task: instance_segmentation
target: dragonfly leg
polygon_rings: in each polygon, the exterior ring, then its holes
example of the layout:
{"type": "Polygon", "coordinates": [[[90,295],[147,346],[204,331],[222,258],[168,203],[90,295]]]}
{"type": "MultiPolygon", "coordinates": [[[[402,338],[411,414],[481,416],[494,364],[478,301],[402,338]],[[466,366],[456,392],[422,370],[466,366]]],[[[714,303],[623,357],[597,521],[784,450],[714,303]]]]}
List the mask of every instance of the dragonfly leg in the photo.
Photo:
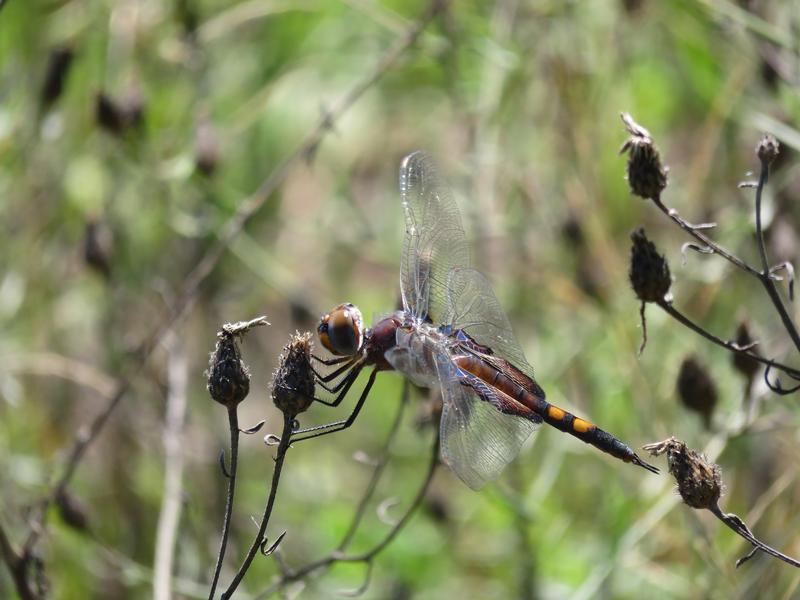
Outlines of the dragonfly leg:
{"type": "Polygon", "coordinates": [[[343,401],[352,385],[363,367],[363,365],[357,365],[343,380],[344,386],[334,400],[326,400],[303,392],[287,386],[281,386],[282,389],[296,394],[313,402],[317,402],[326,406],[337,407],[343,401]]]}
{"type": "Polygon", "coordinates": [[[353,358],[350,356],[335,357],[330,359],[324,359],[317,356],[311,353],[311,358],[312,358],[324,365],[329,366],[340,364],[348,360],[353,358]]]}
{"type": "Polygon", "coordinates": [[[361,359],[360,355],[355,357],[348,357],[348,362],[327,375],[322,375],[311,365],[311,369],[314,373],[318,381],[326,383],[336,378],[353,366],[354,363],[361,359]]]}
{"type": "Polygon", "coordinates": [[[323,425],[315,426],[295,431],[292,438],[292,443],[306,440],[325,435],[346,429],[351,426],[357,417],[366,400],[373,385],[377,374],[377,369],[373,369],[367,382],[351,414],[347,419],[323,425]],[[294,435],[301,435],[301,437],[295,439],[294,435]]]}
{"type": "Polygon", "coordinates": [[[339,406],[347,394],[363,368],[363,363],[357,363],[352,369],[341,381],[331,388],[329,388],[322,383],[318,382],[319,385],[331,393],[337,394],[336,398],[332,401],[327,401],[322,399],[316,398],[316,401],[327,406],[335,407],[339,406]]]}

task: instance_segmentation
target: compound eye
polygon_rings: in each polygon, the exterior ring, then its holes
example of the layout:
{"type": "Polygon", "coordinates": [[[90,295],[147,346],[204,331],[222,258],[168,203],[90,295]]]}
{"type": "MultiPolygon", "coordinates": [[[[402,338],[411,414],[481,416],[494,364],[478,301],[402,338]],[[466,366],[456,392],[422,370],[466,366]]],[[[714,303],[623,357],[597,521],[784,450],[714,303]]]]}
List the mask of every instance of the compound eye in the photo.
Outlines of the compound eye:
{"type": "Polygon", "coordinates": [[[330,312],[323,316],[318,327],[319,338],[324,347],[334,355],[345,356],[356,355],[361,346],[362,342],[363,323],[360,311],[353,305],[348,303],[340,305],[330,312]]]}

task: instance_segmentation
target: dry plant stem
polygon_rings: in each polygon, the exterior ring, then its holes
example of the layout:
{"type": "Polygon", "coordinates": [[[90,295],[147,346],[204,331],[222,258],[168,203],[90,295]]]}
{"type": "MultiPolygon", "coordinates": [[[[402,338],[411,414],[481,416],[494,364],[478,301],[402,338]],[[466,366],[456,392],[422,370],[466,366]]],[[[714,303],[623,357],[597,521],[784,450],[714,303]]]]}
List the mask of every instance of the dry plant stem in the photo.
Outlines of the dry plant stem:
{"type": "Polygon", "coordinates": [[[360,500],[353,518],[347,531],[337,547],[337,551],[344,551],[352,540],[362,520],[369,502],[374,494],[379,480],[389,460],[390,450],[400,426],[405,409],[408,403],[410,387],[408,381],[404,380],[402,390],[401,401],[386,439],[365,491],[360,500]]]}
{"type": "MultiPolygon", "coordinates": [[[[795,559],[784,554],[765,544],[756,538],[742,520],[736,514],[723,512],[717,504],[708,510],[735,532],[752,544],[754,548],[781,560],[795,567],[800,568],[800,562],[795,559]]],[[[738,560],[736,566],[738,567],[744,562],[752,557],[753,552],[738,560]]]]}
{"type": "MultiPolygon", "coordinates": [[[[759,280],[764,287],[781,319],[783,325],[793,342],[796,348],[800,353],[800,334],[788,313],[778,291],[773,277],[770,272],[762,226],[761,211],[761,201],[764,188],[768,180],[769,170],[769,162],[762,158],[760,173],[755,196],[756,237],[761,261],[761,270],[754,268],[709,238],[679,216],[676,210],[666,207],[659,197],[652,198],[653,203],[676,224],[713,252],[724,258],[737,267],[759,280]]],[[[788,373],[790,371],[773,362],[774,367],[781,368],[788,373]]]]}
{"type": "Polygon", "coordinates": [[[16,590],[21,600],[33,600],[39,597],[31,587],[27,574],[28,570],[28,564],[18,552],[13,547],[1,523],[0,526],[0,554],[8,567],[14,581],[16,590]]]}
{"type": "Polygon", "coordinates": [[[381,58],[374,69],[355,85],[334,107],[323,115],[305,138],[296,151],[284,160],[258,188],[254,194],[244,200],[225,226],[219,238],[185,279],[180,296],[169,314],[152,335],[143,342],[132,354],[135,365],[130,372],[119,377],[114,393],[106,406],[94,419],[76,441],[68,453],[63,472],[50,493],[43,501],[31,520],[30,533],[24,545],[22,559],[28,561],[35,544],[43,530],[48,508],[56,496],[66,488],[87,449],[95,440],[130,387],[131,381],[142,369],[158,345],[179,320],[189,312],[193,305],[200,287],[216,266],[230,243],[261,208],[286,178],[295,162],[309,156],[338,119],[352,107],[368,89],[378,81],[417,40],[425,28],[442,9],[442,1],[434,0],[423,14],[395,43],[381,58]]]}
{"type": "Polygon", "coordinates": [[[223,600],[231,597],[246,573],[256,555],[260,550],[265,539],[266,530],[273,510],[285,457],[291,443],[291,439],[294,427],[294,417],[285,412],[283,429],[276,453],[275,462],[269,493],[259,529],[241,566],[227,589],[222,596],[223,600]]]}
{"type": "Polygon", "coordinates": [[[753,276],[760,278],[760,272],[715,242],[705,235],[696,227],[686,221],[679,215],[675,209],[671,209],[664,205],[660,198],[652,198],[653,203],[666,215],[682,229],[688,233],[716,254],[724,258],[737,267],[753,276]]]}
{"type": "Polygon", "coordinates": [[[759,275],[759,279],[766,290],[774,306],[780,317],[784,327],[794,343],[796,349],[800,352],[800,336],[781,298],[770,272],[762,226],[761,211],[761,203],[763,190],[768,180],[769,170],[769,161],[761,159],[761,169],[755,197],[756,209],[756,234],[762,266],[762,271],[759,275]]]}
{"type": "Polygon", "coordinates": [[[218,582],[226,550],[229,535],[231,518],[234,499],[238,458],[239,431],[237,405],[228,408],[228,414],[230,430],[230,438],[231,458],[228,482],[227,496],[223,528],[218,555],[209,593],[209,600],[213,600],[218,582]]]}
{"type": "Polygon", "coordinates": [[[158,521],[153,569],[153,596],[155,600],[170,600],[172,593],[172,577],[177,528],[179,524],[182,504],[181,495],[184,459],[182,437],[187,401],[188,361],[184,346],[177,336],[171,336],[169,342],[168,379],[169,387],[166,406],[165,426],[163,437],[165,453],[164,490],[158,521]]]}
{"type": "Polygon", "coordinates": [[[304,578],[317,570],[328,567],[338,562],[363,562],[370,563],[376,555],[386,548],[405,526],[421,504],[429,487],[439,462],[439,436],[438,431],[433,440],[429,465],[426,475],[411,504],[401,518],[392,528],[382,541],[369,550],[360,554],[346,555],[337,549],[327,556],[290,572],[284,573],[279,580],[264,591],[256,596],[257,599],[267,598],[281,589],[287,584],[304,578]]]}
{"type": "Polygon", "coordinates": [[[739,348],[736,344],[722,339],[709,332],[682,313],[670,302],[663,300],[657,303],[659,307],[676,320],[688,328],[710,341],[732,352],[744,355],[756,361],[773,368],[779,369],[794,377],[800,377],[800,370],[794,368],[764,357],[744,349],[739,348]]]}

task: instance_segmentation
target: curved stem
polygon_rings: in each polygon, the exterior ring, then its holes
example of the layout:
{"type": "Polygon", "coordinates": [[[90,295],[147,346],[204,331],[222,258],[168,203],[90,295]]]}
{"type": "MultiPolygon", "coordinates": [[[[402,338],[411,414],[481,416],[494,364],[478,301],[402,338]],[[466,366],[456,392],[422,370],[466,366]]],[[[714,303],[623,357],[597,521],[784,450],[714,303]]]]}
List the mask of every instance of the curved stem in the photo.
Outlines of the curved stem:
{"type": "Polygon", "coordinates": [[[678,310],[672,304],[662,300],[657,305],[679,322],[708,340],[734,353],[741,354],[770,367],[779,369],[793,376],[800,376],[800,370],[761,356],[750,351],[739,348],[736,344],[722,339],[709,332],[699,325],[694,322],[678,310]]]}
{"type": "Polygon", "coordinates": [[[219,551],[210,589],[209,594],[209,600],[213,600],[218,582],[225,553],[230,530],[230,524],[235,490],[238,456],[239,430],[237,407],[235,406],[228,409],[230,432],[231,459],[227,496],[223,528],[219,551]]]}
{"type": "Polygon", "coordinates": [[[295,571],[284,573],[281,578],[265,590],[256,596],[258,600],[266,598],[275,593],[289,583],[302,579],[316,570],[328,567],[338,562],[369,562],[379,553],[386,548],[404,527],[422,503],[439,463],[439,434],[437,429],[437,434],[434,436],[430,461],[426,476],[411,504],[402,517],[392,528],[382,541],[377,544],[371,549],[361,554],[355,555],[345,555],[338,549],[327,556],[303,566],[295,571]]]}
{"type": "Polygon", "coordinates": [[[761,209],[762,192],[768,180],[769,170],[769,164],[766,160],[762,160],[760,174],[755,196],[756,235],[762,268],[759,278],[766,290],[787,332],[791,338],[796,348],[800,353],[800,336],[781,298],[771,274],[766,249],[762,226],[761,209]]]}
{"type": "MultiPolygon", "coordinates": [[[[800,568],[800,561],[786,555],[778,551],[757,539],[742,520],[736,514],[723,512],[718,505],[709,509],[712,513],[736,533],[745,539],[760,551],[779,559],[793,566],[800,568]]],[[[745,557],[741,559],[737,562],[737,567],[752,556],[752,552],[745,557]]]]}
{"type": "Polygon", "coordinates": [[[290,447],[294,420],[293,416],[284,413],[284,425],[276,455],[274,469],[269,494],[259,529],[242,564],[231,583],[222,596],[223,599],[230,598],[242,580],[263,543],[267,526],[273,509],[285,456],[288,449],[290,447]]]}
{"type": "Polygon", "coordinates": [[[697,227],[693,226],[682,218],[675,209],[668,208],[658,196],[651,199],[658,208],[682,229],[712,251],[725,259],[735,266],[755,277],[761,278],[761,273],[756,269],[699,231],[697,227]]]}
{"type": "Polygon", "coordinates": [[[367,506],[375,491],[379,480],[388,462],[390,455],[390,450],[402,421],[402,417],[409,399],[410,384],[404,378],[401,400],[387,437],[381,450],[377,463],[374,468],[366,489],[360,500],[349,527],[337,548],[341,552],[349,545],[357,530],[366,511],[367,506]]]}

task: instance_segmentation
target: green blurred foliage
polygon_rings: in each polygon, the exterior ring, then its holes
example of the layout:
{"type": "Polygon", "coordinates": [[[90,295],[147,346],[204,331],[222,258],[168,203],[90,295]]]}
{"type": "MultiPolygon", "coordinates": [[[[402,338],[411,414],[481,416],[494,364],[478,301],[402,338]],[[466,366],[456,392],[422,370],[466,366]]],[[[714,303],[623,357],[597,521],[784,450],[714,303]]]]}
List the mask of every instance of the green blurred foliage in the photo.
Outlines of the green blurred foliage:
{"type": "MultiPolygon", "coordinates": [[[[796,35],[800,22],[793,1],[456,1],[332,129],[311,161],[294,163],[285,182],[230,246],[175,335],[189,358],[188,408],[182,442],[185,461],[174,573],[179,596],[205,597],[218,542],[226,491],[216,458],[227,442],[227,416],[207,396],[203,373],[220,324],[266,313],[273,326],[250,333],[242,348],[254,378],[240,417],[245,425],[266,417],[266,432],[281,429],[267,389],[281,347],[295,329],[313,329],[317,315],[343,300],[357,303],[368,320],[395,307],[403,225],[396,182],[400,158],[422,147],[438,158],[453,187],[473,243],[474,262],[488,274],[550,401],[590,418],[634,447],[675,434],[719,461],[728,490],[722,505],[741,515],[760,538],[791,555],[800,555],[800,495],[796,396],[776,398],[757,379],[755,424],[743,434],[728,435],[745,420],[744,385],[730,358],[652,308],[648,310],[649,345],[640,357],[638,305],[627,283],[628,233],[642,223],[672,264],[676,305],[725,339],[733,336],[739,319],[748,318],[765,354],[791,355],[789,342],[760,286],[715,258],[690,254],[681,266],[684,235],[650,205],[628,194],[618,149],[626,137],[617,114],[625,109],[652,132],[671,171],[664,200],[691,221],[717,220],[716,240],[753,261],[752,191],[736,187],[758,165],[752,150],[763,129],[772,129],[785,145],[766,197],[769,249],[776,261],[797,258],[799,102],[796,35]],[[711,432],[679,403],[674,385],[681,362],[691,352],[699,355],[718,385],[720,399],[711,432]]],[[[136,363],[130,352],[162,322],[186,277],[235,211],[300,143],[322,112],[373,69],[380,57],[426,8],[420,1],[8,0],[0,12],[0,321],[0,482],[3,523],[16,543],[26,532],[26,513],[44,492],[78,429],[102,409],[111,381],[136,363]],[[46,105],[41,96],[50,54],[60,47],[75,53],[60,97],[46,105]],[[102,91],[127,118],[141,104],[144,120],[113,132],[98,125],[95,102],[102,91]]],[[[678,504],[669,476],[650,476],[546,427],[497,483],[475,494],[442,468],[422,509],[375,563],[365,598],[642,598],[790,598],[799,593],[800,573],[762,555],[735,571],[746,544],[714,520],[678,504]]],[[[169,351],[163,347],[148,364],[79,469],[71,490],[88,512],[90,532],[75,532],[52,513],[40,550],[55,598],[148,597],[152,592],[155,534],[164,488],[164,419],[169,351]]],[[[286,564],[296,568],[331,551],[345,532],[371,472],[354,454],[376,455],[401,397],[400,378],[384,374],[357,423],[347,431],[290,450],[269,536],[289,531],[281,547],[286,564]]],[[[424,475],[432,431],[412,424],[425,395],[415,394],[353,550],[369,548],[390,529],[375,510],[387,498],[389,519],[401,514],[424,475]]],[[[222,580],[229,581],[255,530],[250,516],[261,514],[274,454],[255,436],[244,436],[232,536],[222,580]]],[[[340,565],[307,581],[300,597],[323,598],[362,585],[364,565],[340,565]]],[[[246,576],[241,598],[265,589],[278,573],[274,560],[260,558],[246,576]]],[[[352,404],[336,410],[317,405],[301,419],[303,426],[340,419],[352,404]]],[[[14,594],[8,571],[0,568],[0,596],[14,594]]]]}

